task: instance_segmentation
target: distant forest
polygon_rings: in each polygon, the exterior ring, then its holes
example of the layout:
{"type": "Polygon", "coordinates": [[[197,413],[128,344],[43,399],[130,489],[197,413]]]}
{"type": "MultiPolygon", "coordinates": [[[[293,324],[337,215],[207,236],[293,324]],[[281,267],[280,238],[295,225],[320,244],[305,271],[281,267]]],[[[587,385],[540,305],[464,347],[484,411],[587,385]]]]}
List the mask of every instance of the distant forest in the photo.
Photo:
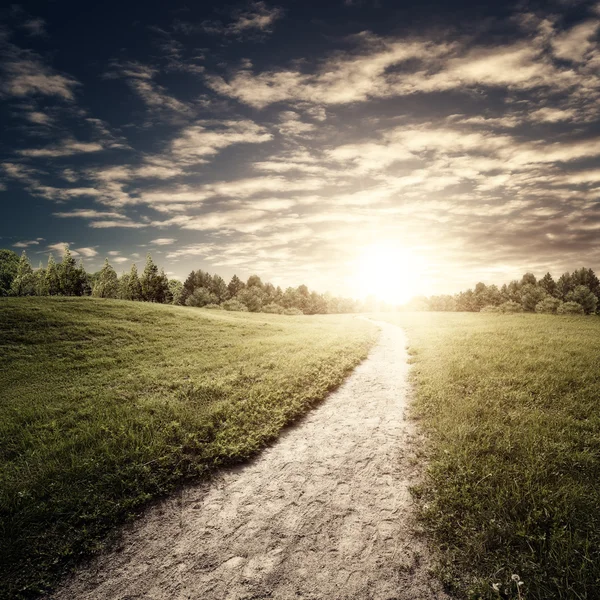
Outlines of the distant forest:
{"type": "Polygon", "coordinates": [[[500,287],[479,283],[472,289],[453,295],[443,295],[415,298],[406,307],[413,310],[479,312],[530,312],[560,314],[594,314],[600,310],[600,281],[592,269],[582,268],[569,273],[565,273],[555,280],[549,272],[539,280],[531,273],[527,273],[519,280],[514,280],[500,287]]]}
{"type": "Polygon", "coordinates": [[[0,249],[0,296],[88,296],[230,310],[284,314],[314,314],[359,312],[365,309],[362,304],[354,300],[311,291],[304,285],[283,290],[261,280],[257,275],[252,275],[245,283],[235,275],[228,284],[218,275],[212,275],[200,270],[191,272],[184,283],[175,279],[168,279],[163,270],[158,268],[149,254],[143,271],[140,275],[134,263],[128,273],[124,273],[119,277],[107,258],[101,270],[94,273],[86,273],[82,261],[77,262],[67,246],[59,263],[50,255],[46,266],[41,265],[34,270],[25,252],[19,257],[13,250],[0,249]]]}

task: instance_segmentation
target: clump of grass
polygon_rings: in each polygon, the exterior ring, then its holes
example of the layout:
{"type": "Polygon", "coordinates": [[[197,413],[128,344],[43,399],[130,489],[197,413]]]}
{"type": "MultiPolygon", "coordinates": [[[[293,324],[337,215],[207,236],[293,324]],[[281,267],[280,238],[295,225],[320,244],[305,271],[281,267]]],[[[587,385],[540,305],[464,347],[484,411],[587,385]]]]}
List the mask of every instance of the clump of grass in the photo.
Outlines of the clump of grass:
{"type": "Polygon", "coordinates": [[[218,466],[245,459],[275,438],[283,427],[326,396],[368,352],[377,332],[371,324],[346,316],[290,317],[217,311],[85,298],[19,298],[0,301],[0,598],[27,598],[49,590],[70,566],[101,547],[107,533],[118,523],[135,516],[149,499],[168,493],[185,479],[202,477],[218,466]]]}
{"type": "Polygon", "coordinates": [[[381,316],[407,328],[416,392],[413,411],[429,438],[430,462],[425,484],[420,490],[421,514],[442,554],[439,572],[448,585],[461,597],[549,599],[600,598],[600,320],[596,317],[556,317],[540,315],[516,315],[427,313],[381,316]]]}

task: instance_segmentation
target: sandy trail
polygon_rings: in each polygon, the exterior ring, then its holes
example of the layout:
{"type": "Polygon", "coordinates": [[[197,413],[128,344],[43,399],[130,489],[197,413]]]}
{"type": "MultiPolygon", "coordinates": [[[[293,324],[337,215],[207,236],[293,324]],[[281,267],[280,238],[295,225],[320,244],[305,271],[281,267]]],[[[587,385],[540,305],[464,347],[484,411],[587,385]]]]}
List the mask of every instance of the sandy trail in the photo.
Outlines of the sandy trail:
{"type": "Polygon", "coordinates": [[[214,480],[193,487],[149,510],[145,516],[124,532],[120,551],[103,555],[73,577],[55,595],[56,599],[132,600],[137,598],[164,600],[320,599],[385,600],[446,598],[430,574],[425,544],[413,532],[412,503],[408,489],[418,474],[412,452],[415,431],[404,415],[408,392],[405,336],[401,328],[380,322],[381,338],[371,353],[340,388],[298,424],[286,430],[276,443],[248,465],[222,471],[214,480]]]}

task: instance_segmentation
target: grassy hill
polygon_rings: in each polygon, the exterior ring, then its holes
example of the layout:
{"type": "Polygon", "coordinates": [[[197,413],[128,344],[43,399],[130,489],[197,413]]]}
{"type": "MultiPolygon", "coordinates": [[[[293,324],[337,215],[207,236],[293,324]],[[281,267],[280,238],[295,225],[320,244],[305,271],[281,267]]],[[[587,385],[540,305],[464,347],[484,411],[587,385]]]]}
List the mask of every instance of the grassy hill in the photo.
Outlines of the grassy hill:
{"type": "Polygon", "coordinates": [[[208,474],[212,468],[247,458],[276,437],[280,429],[326,396],[367,353],[376,336],[374,326],[349,316],[290,317],[275,315],[237,313],[98,299],[57,297],[0,299],[0,580],[0,598],[30,597],[51,587],[58,576],[78,559],[98,549],[114,525],[134,516],[148,500],[168,492],[183,480],[208,474]]]}
{"type": "Polygon", "coordinates": [[[502,315],[471,313],[415,313],[379,316],[407,328],[416,388],[414,411],[430,439],[430,467],[424,487],[417,491],[421,496],[421,514],[445,557],[440,575],[465,598],[585,599],[600,598],[600,317],[563,317],[539,315],[502,315]],[[511,576],[520,575],[521,587],[511,576]]]}

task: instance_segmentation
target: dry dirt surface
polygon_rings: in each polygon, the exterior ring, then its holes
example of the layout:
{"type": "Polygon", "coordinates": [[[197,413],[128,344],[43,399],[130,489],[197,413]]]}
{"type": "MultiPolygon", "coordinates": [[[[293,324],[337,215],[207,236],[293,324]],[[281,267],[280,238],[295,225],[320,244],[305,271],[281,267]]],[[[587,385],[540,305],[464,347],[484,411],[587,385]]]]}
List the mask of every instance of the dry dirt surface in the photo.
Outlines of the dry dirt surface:
{"type": "Polygon", "coordinates": [[[382,322],[380,340],[371,353],[338,390],[300,422],[286,430],[277,441],[250,464],[223,471],[210,481],[187,489],[148,511],[145,516],[124,532],[119,551],[108,552],[77,573],[53,596],[57,600],[125,600],[140,599],[173,600],[256,600],[260,599],[349,600],[446,599],[430,572],[426,546],[415,530],[409,486],[415,482],[421,467],[415,465],[415,427],[404,417],[408,395],[406,341],[402,329],[382,322]]]}

